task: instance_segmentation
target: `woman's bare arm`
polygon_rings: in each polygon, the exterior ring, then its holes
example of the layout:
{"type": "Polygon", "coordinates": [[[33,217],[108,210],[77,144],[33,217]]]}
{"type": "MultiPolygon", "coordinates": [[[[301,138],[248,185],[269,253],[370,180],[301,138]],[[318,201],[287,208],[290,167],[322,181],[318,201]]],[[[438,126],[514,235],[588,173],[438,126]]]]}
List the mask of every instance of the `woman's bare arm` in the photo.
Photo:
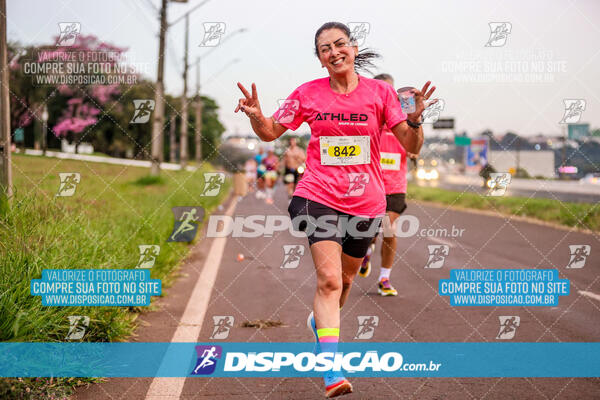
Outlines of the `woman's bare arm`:
{"type": "Polygon", "coordinates": [[[252,87],[252,95],[247,91],[242,84],[238,82],[238,86],[246,98],[239,99],[238,105],[235,110],[235,112],[242,111],[250,118],[251,125],[254,131],[262,141],[270,142],[280,137],[287,129],[276,121],[271,117],[265,117],[262,112],[258,98],[256,86],[253,82],[252,87]]]}

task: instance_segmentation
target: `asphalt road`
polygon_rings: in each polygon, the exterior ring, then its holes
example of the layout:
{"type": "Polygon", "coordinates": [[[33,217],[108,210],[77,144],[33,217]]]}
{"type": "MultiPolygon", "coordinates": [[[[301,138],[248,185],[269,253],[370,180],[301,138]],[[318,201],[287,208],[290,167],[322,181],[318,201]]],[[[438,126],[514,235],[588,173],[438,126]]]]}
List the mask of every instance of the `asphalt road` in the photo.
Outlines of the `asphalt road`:
{"type": "MultiPolygon", "coordinates": [[[[519,179],[510,183],[504,196],[514,196],[530,198],[544,198],[568,202],[591,203],[596,203],[600,202],[600,186],[588,184],[578,184],[578,182],[568,181],[544,181],[519,179]]],[[[470,192],[484,195],[488,189],[482,187],[482,178],[476,177],[470,177],[455,175],[445,176],[443,173],[438,181],[433,181],[413,180],[418,185],[424,187],[437,187],[450,190],[462,192],[470,192]]]]}
{"type": "MultiPolygon", "coordinates": [[[[421,228],[465,229],[460,237],[411,237],[400,240],[391,280],[400,296],[382,298],[377,293],[376,282],[380,257],[377,253],[372,260],[376,270],[367,278],[357,278],[342,313],[341,341],[355,341],[359,315],[379,316],[379,323],[371,340],[402,342],[498,342],[499,316],[519,315],[521,322],[512,341],[525,342],[595,342],[600,340],[600,301],[580,292],[600,294],[600,257],[597,251],[600,240],[599,234],[588,234],[499,217],[411,203],[405,214],[417,216],[421,228]],[[447,298],[437,295],[438,279],[448,278],[449,268],[513,268],[558,268],[561,278],[571,280],[571,294],[560,298],[559,307],[451,307],[447,298]],[[583,269],[566,269],[570,244],[590,244],[592,251],[583,269]],[[451,249],[443,267],[439,269],[425,269],[429,244],[447,244],[451,249]]],[[[305,326],[315,289],[314,269],[308,248],[297,268],[282,269],[284,245],[299,244],[307,246],[307,240],[282,232],[270,237],[228,239],[197,342],[212,342],[213,316],[233,316],[234,325],[224,342],[278,342],[313,341],[312,334],[305,326]],[[242,327],[242,322],[255,320],[278,322],[281,326],[260,329],[242,327]],[[246,255],[242,262],[236,260],[239,253],[246,255]]],[[[600,399],[600,378],[352,378],[355,393],[341,398],[350,399],[600,399]]],[[[318,378],[194,378],[186,380],[180,395],[160,397],[166,399],[323,399],[322,379],[318,378]]],[[[161,311],[141,315],[143,323],[133,341],[170,341],[178,325],[193,287],[200,274],[212,240],[208,238],[195,247],[181,269],[181,276],[159,301],[161,311]]],[[[152,378],[119,378],[78,390],[74,399],[144,399],[152,378]]],[[[287,215],[287,198],[281,186],[277,189],[275,204],[269,205],[251,195],[239,200],[234,215],[239,216],[256,214],[287,215]]]]}

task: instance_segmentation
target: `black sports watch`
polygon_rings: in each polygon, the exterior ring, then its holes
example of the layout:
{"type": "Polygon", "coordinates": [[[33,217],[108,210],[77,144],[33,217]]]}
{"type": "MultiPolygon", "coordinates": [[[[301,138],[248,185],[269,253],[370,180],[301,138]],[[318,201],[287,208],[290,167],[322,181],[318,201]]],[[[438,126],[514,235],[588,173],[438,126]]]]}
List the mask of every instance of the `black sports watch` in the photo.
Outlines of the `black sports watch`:
{"type": "Polygon", "coordinates": [[[420,122],[416,123],[411,121],[407,118],[407,124],[411,127],[416,129],[420,127],[422,124],[422,122],[420,122]]]}

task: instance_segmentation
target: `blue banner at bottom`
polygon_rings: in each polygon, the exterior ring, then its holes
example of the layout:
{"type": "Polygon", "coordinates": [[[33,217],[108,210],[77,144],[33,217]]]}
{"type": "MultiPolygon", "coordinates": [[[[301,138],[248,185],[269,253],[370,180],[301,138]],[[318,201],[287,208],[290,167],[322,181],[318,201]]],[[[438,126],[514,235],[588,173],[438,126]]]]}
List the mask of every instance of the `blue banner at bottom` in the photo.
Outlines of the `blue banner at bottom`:
{"type": "Polygon", "coordinates": [[[0,343],[0,377],[277,377],[309,377],[322,376],[327,370],[340,370],[348,376],[367,377],[600,377],[600,343],[402,343],[398,342],[340,343],[337,353],[314,354],[314,343],[241,343],[237,342],[193,343],[0,343]]]}

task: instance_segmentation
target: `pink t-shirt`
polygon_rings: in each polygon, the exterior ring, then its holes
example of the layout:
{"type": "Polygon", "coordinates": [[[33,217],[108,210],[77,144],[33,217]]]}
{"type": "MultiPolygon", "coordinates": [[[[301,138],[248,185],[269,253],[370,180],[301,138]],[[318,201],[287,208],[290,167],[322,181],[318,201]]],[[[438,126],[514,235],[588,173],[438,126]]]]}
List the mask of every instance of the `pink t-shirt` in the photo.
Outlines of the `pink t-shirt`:
{"type": "Polygon", "coordinates": [[[406,177],[407,171],[407,162],[406,151],[397,139],[391,130],[384,126],[382,134],[380,147],[381,157],[381,164],[383,171],[383,179],[386,194],[406,193],[407,185],[407,181],[406,177]]]}
{"type": "Polygon", "coordinates": [[[385,124],[392,127],[406,119],[394,89],[384,81],[371,79],[360,76],[357,88],[347,94],[340,94],[333,91],[330,86],[328,77],[308,82],[297,88],[283,103],[273,116],[280,124],[289,129],[296,130],[304,121],[311,127],[311,136],[307,150],[306,170],[293,195],[315,201],[347,214],[372,218],[385,214],[386,203],[382,169],[380,163],[380,149],[381,131],[385,124]],[[360,152],[361,164],[349,165],[324,165],[350,158],[360,152]],[[340,137],[352,141],[349,145],[340,142],[340,137]]]}

